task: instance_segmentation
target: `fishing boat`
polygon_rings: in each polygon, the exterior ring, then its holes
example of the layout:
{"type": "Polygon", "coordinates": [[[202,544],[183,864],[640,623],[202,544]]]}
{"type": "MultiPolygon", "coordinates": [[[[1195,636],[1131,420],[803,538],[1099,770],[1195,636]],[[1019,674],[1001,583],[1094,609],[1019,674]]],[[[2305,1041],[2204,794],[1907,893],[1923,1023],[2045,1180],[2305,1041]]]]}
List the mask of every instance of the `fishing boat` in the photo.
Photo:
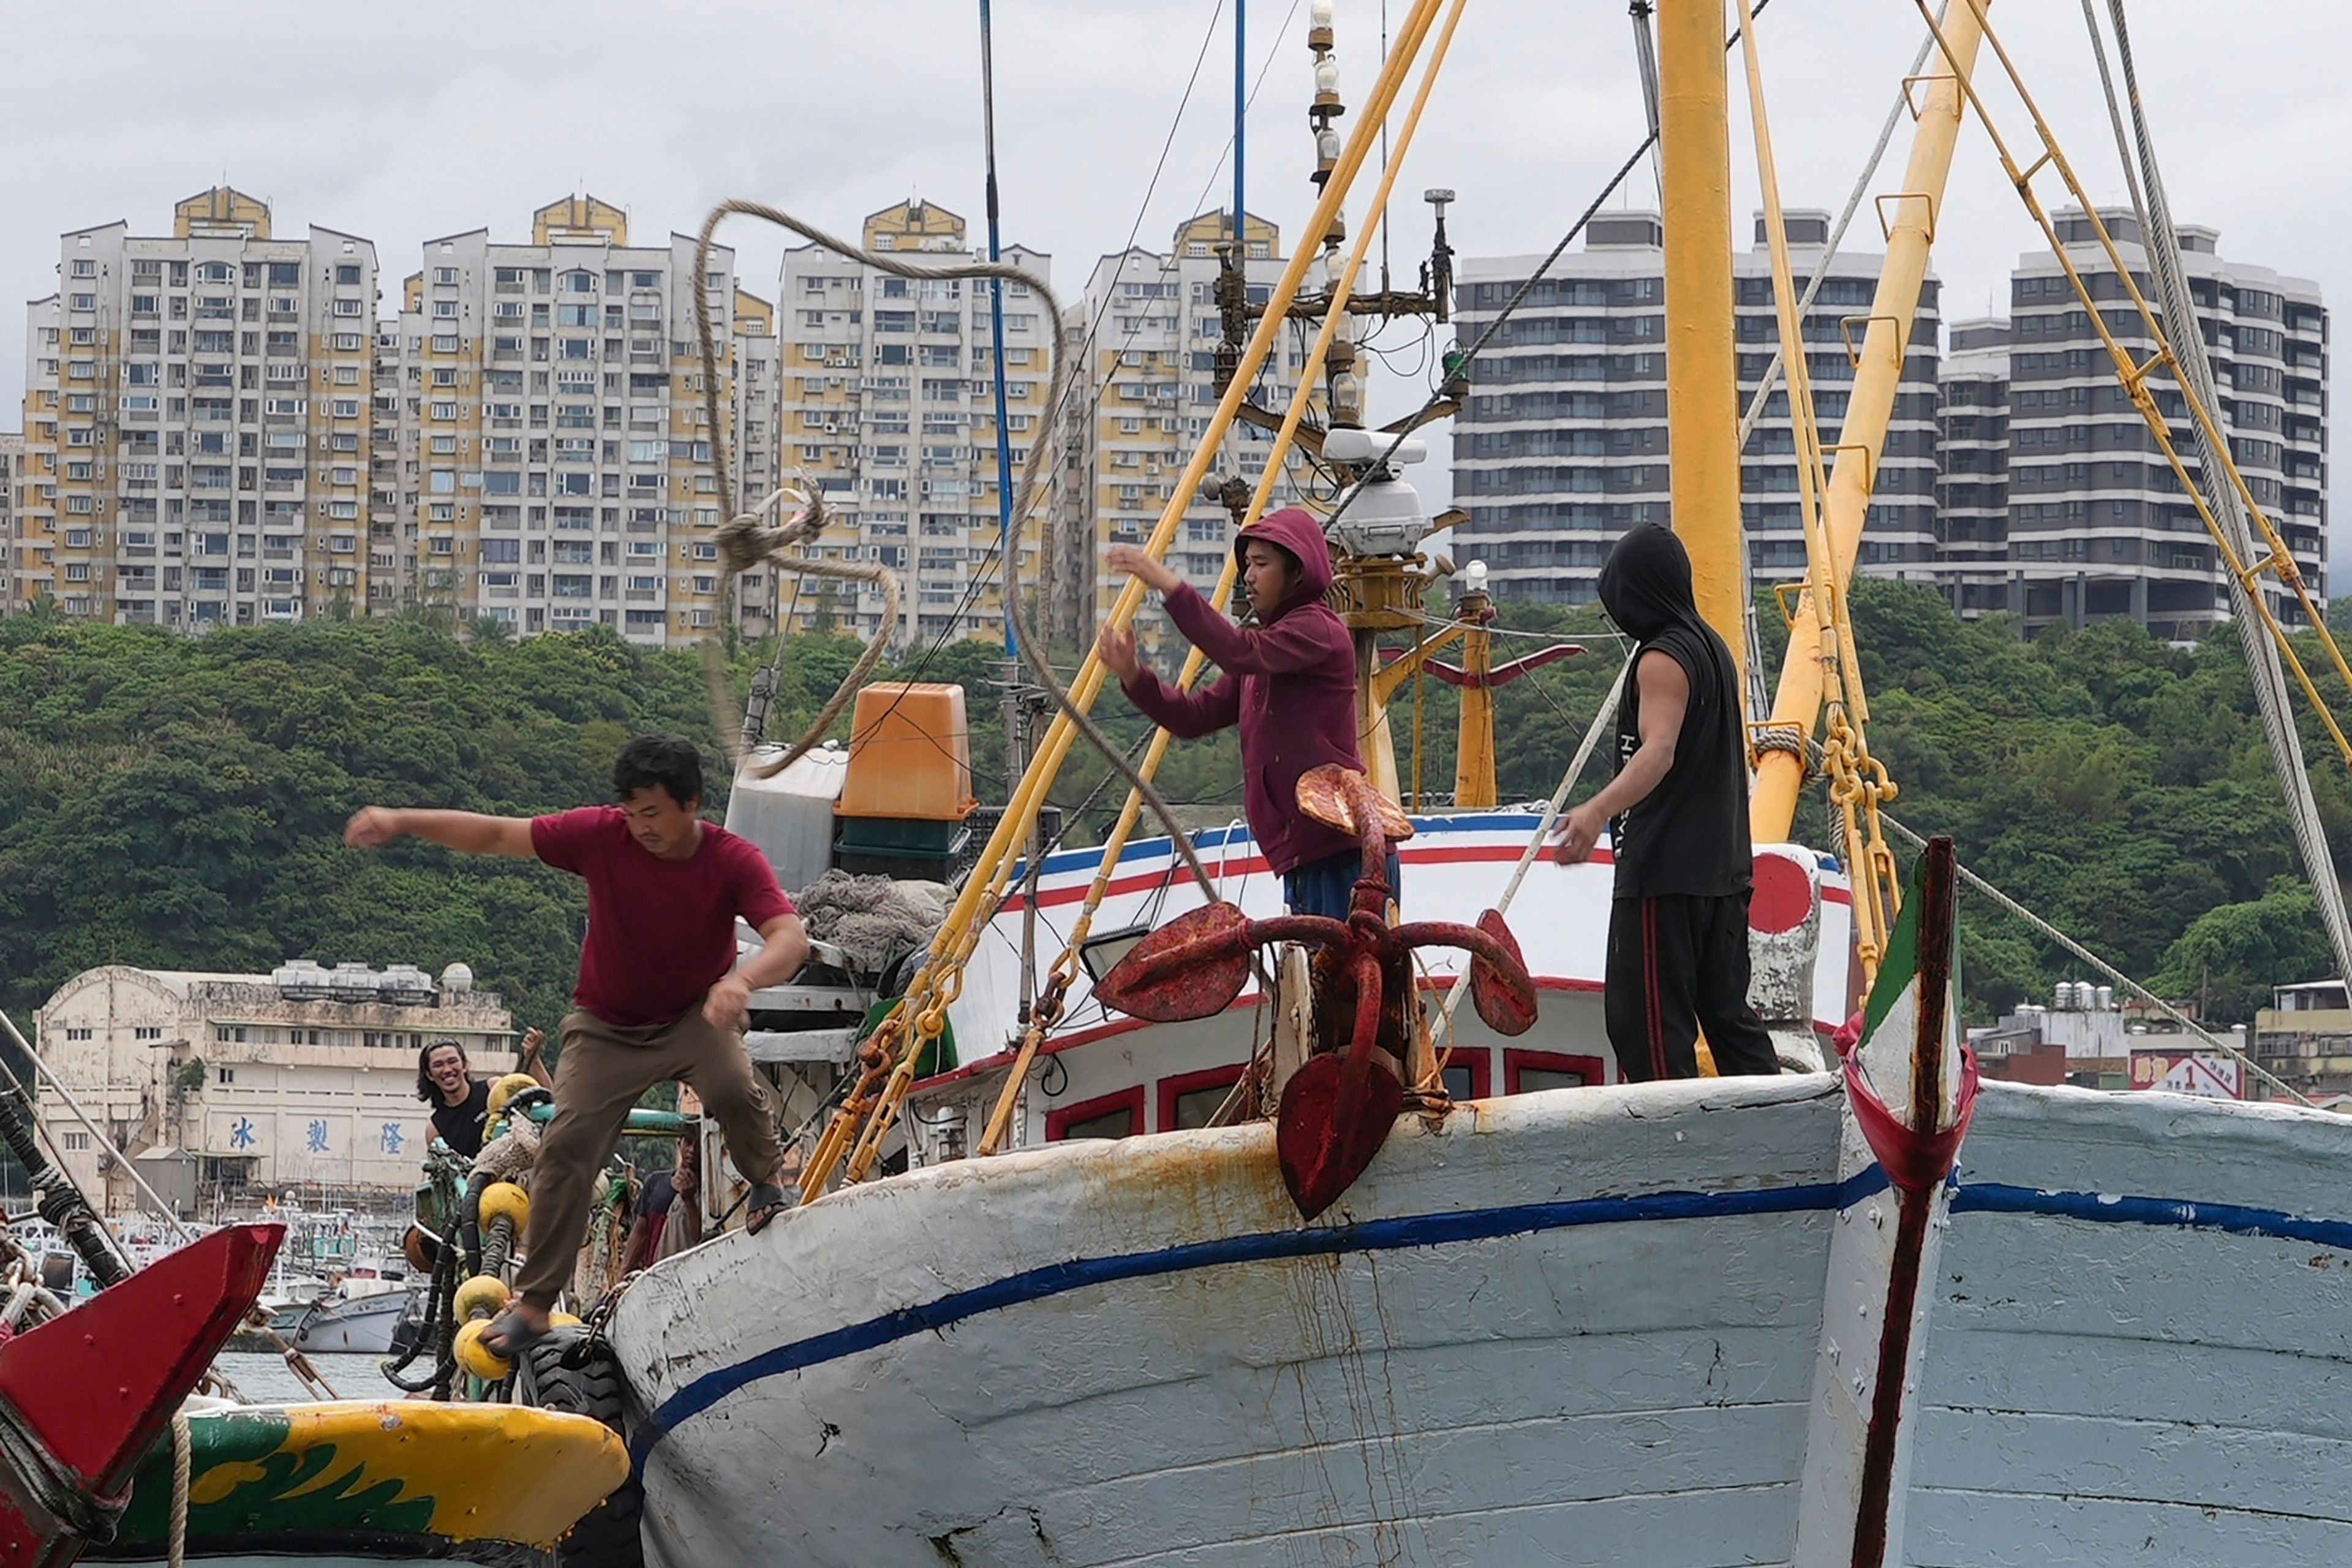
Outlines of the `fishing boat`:
{"type": "MultiPolygon", "coordinates": [[[[818,1109],[798,1206],[755,1237],[732,1230],[625,1281],[563,1352],[613,1379],[643,1534],[604,1543],[598,1565],[1328,1563],[2242,1564],[2352,1561],[2352,1503],[2337,1486],[2352,1210],[2332,1178],[2352,1123],[2300,1107],[1979,1082],[1959,1030],[1957,847],[1930,839],[1898,881],[1844,598],[1951,153],[1984,70],[2032,101],[1979,0],[1923,11],[1935,63],[1903,89],[1918,123],[1834,458],[1819,436],[1766,131],[1754,15],[1742,0],[1737,47],[1748,67],[1809,552],[1778,698],[1755,712],[1754,992],[1790,1069],[1778,1078],[1618,1083],[1599,1015],[1608,870],[1551,864],[1545,841],[1609,715],[1549,803],[1505,808],[1493,798],[1488,607],[1469,582],[1436,625],[1420,607],[1436,584],[1402,430],[1365,431],[1336,383],[1318,439],[1350,487],[1328,524],[1359,649],[1367,773],[1309,780],[1298,806],[1360,839],[1368,872],[1345,927],[1287,921],[1245,833],[1139,837],[1155,746],[1102,848],[1040,850],[1039,810],[1105,679],[1089,659],[1043,738],[912,980],[864,1037],[766,1055],[795,1107],[818,1109]],[[1463,765],[1451,811],[1405,813],[1386,704],[1411,668],[1456,645],[1464,651],[1463,765]],[[1816,767],[1833,782],[1834,851],[1788,843],[1797,789],[1816,767]],[[1393,846],[1405,867],[1399,908],[1380,899],[1379,857],[1393,846]]],[[[1733,382],[1723,7],[1669,0],[1657,12],[1675,518],[1698,568],[1701,608],[1734,649],[1748,646],[1733,382]]],[[[1338,221],[1384,126],[1401,164],[1462,5],[1415,0],[1345,139],[1318,73],[1318,200],[1302,244],[1234,353],[1220,401],[1148,547],[1164,552],[1286,320],[1315,325],[1301,386],[1330,376],[1373,221],[1338,221]]],[[[2175,347],[2136,292],[2150,357],[2113,342],[2119,374],[2218,542],[2270,537],[2212,426],[2193,344],[2175,347]],[[2206,445],[2191,477],[2147,382],[2162,371],[2206,445]]],[[[968,810],[952,725],[891,752],[863,725],[828,777],[747,764],[738,799],[777,787],[872,843],[874,814],[849,805],[862,763],[948,800],[898,839],[968,810]]],[[[2037,114],[2038,159],[1995,149],[2055,246],[2037,176],[2095,212],[2037,114]]],[[[2309,597],[2281,549],[2231,555],[2250,620],[2273,593],[2309,597]]],[[[753,998],[765,1029],[809,1010],[789,986],[753,998]]],[[[1306,415],[1281,414],[1255,515],[1306,415]]],[[[772,541],[787,570],[822,519],[772,541]]],[[[1316,6],[1308,44],[1331,52],[1330,7],[1316,6]]],[[[2284,637],[2248,640],[2277,679],[2284,637]]],[[[761,837],[780,868],[806,846],[761,837]]]]}
{"type": "MultiPolygon", "coordinates": [[[[610,1425],[577,1411],[581,1374],[551,1360],[532,1369],[527,1403],[246,1402],[213,1371],[215,1357],[254,1311],[287,1232],[282,1224],[226,1226],[174,1249],[144,1246],[140,1268],[41,1146],[24,1088],[1,1062],[0,1140],[23,1166],[42,1211],[23,1239],[0,1231],[0,1563],[54,1568],[75,1563],[281,1564],[299,1557],[327,1567],[423,1558],[509,1568],[545,1563],[547,1552],[628,1477],[628,1458],[610,1425]],[[95,1289],[71,1305],[76,1271],[95,1289]],[[58,1244],[77,1268],[49,1268],[58,1244]]],[[[331,1393],[299,1352],[273,1341],[315,1393],[331,1393]]],[[[405,1303],[408,1289],[390,1280],[383,1299],[405,1303]]],[[[85,1127],[116,1160],[103,1128],[85,1127]]]]}

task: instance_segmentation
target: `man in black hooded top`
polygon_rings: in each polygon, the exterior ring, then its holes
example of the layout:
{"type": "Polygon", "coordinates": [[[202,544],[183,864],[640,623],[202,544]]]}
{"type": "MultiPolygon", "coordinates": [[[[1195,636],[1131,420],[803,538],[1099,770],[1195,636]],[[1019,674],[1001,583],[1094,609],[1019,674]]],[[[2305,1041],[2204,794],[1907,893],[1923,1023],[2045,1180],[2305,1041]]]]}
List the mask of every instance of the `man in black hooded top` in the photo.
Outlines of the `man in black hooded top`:
{"type": "Polygon", "coordinates": [[[1750,973],[1748,912],[1752,881],[1746,760],[1737,670],[1723,641],[1696,613],[1689,559],[1680,541],[1664,528],[1641,525],[1619,539],[1601,574],[1598,595],[1614,623],[1639,641],[1633,678],[1618,709],[1618,772],[1609,784],[1567,815],[1557,858],[1571,865],[1590,856],[1604,826],[1610,829],[1615,872],[1605,979],[1605,1024],[1623,1079],[1633,1081],[1698,1076],[1694,1040],[1703,1027],[1719,1073],[1769,1075],[1780,1071],[1770,1039],[1747,999],[1750,973]]]}

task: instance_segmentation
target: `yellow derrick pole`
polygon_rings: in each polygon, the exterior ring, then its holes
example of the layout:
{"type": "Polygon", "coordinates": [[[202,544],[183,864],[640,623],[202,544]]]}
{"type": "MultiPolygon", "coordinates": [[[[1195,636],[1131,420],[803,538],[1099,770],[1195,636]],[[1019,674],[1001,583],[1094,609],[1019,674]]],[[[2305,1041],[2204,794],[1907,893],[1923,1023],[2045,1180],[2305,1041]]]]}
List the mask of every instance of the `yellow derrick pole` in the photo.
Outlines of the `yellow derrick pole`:
{"type": "Polygon", "coordinates": [[[1854,942],[1866,984],[1874,980],[1885,941],[1900,904],[1895,858],[1884,837],[1877,806],[1895,791],[1869,752],[1866,739],[1867,710],[1845,597],[1848,574],[1838,566],[1821,505],[1826,473],[1797,290],[1790,265],[1751,0],[1737,0],[1774,289],[1777,321],[1786,374],[1809,568],[1802,605],[1790,627],[1805,625],[1824,650],[1818,668],[1829,716],[1828,762],[1833,802],[1841,812],[1844,851],[1852,874],[1854,942]]]}
{"type": "Polygon", "coordinates": [[[1692,555],[1696,608],[1731,650],[1737,676],[1733,695],[1745,690],[1746,603],[1734,322],[1727,74],[1722,0],[1663,0],[1657,8],[1660,84],[1659,130],[1664,257],[1665,366],[1672,524],[1692,555]]]}
{"type": "MultiPolygon", "coordinates": [[[[1967,100],[1949,63],[1906,87],[1928,89],[1916,110],[1916,129],[1901,190],[1877,198],[1887,247],[1864,334],[1827,491],[1826,523],[1834,575],[1850,582],[1892,412],[1967,100]]],[[[1751,836],[1759,844],[1788,840],[1807,768],[1804,752],[1822,710],[1831,649],[1823,645],[1819,616],[1801,603],[1794,616],[1769,721],[1757,729],[1757,774],[1751,800],[1751,836]]],[[[1978,16],[1963,4],[1942,33],[1946,55],[1964,70],[1973,64],[1982,34],[1978,16]]]]}
{"type": "MultiPolygon", "coordinates": [[[[1244,526],[1264,514],[1345,313],[1345,306],[1385,208],[1467,0],[1453,1],[1370,207],[1340,273],[1332,281],[1326,311],[1244,518],[1244,526]]],[[[976,1152],[985,1157],[1001,1148],[1030,1066],[1045,1036],[1059,1016],[1060,999],[1076,977],[1079,955],[1123,850],[1139,819],[1141,795],[1130,787],[1078,915],[1040,991],[1041,1002],[1017,1051],[976,1152]]],[[[1239,574],[1238,552],[1228,551],[1213,602],[1221,607],[1230,600],[1239,574]]],[[[1147,779],[1155,778],[1171,737],[1164,728],[1155,732],[1139,769],[1147,779]]],[[[1205,666],[1206,655],[1191,648],[1179,675],[1179,689],[1190,689],[1205,666]]]]}
{"type": "MultiPolygon", "coordinates": [[[[805,1166],[800,1189],[804,1202],[823,1194],[838,1170],[854,1182],[868,1170],[914,1077],[920,1042],[938,1037],[961,984],[961,973],[1008,882],[1016,847],[1029,841],[1039,808],[1077,735],[1067,714],[1057,714],[1013,792],[1012,798],[933,943],[929,963],[900,1007],[868,1043],[859,1082],[828,1124],[805,1166]]],[[[1164,556],[1225,432],[1281,335],[1287,312],[1352,183],[1378,142],[1378,128],[1388,115],[1444,0],[1413,0],[1359,118],[1253,333],[1234,373],[1145,546],[1155,558],[1164,556]]],[[[1106,668],[1089,648],[1069,689],[1072,703],[1089,711],[1106,681],[1106,668]]],[[[1130,580],[1115,602],[1108,624],[1119,628],[1130,624],[1145,595],[1141,584],[1130,580]]]]}

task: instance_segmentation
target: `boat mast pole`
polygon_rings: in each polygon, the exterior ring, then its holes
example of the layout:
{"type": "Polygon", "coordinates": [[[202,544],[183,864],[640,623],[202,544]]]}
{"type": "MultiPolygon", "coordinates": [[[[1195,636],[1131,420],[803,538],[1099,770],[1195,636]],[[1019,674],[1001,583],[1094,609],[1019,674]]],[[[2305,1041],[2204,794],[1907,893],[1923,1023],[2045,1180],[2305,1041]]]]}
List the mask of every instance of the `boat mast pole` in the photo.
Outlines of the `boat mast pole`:
{"type": "MultiPolygon", "coordinates": [[[[1724,6],[1721,0],[1661,0],[1656,11],[1661,77],[1659,127],[1664,222],[1666,394],[1672,524],[1692,555],[1696,607],[1730,650],[1736,667],[1744,667],[1746,644],[1745,552],[1740,500],[1724,6]]],[[[1736,668],[1735,693],[1745,689],[1744,668],[1736,668]]]]}
{"type": "MultiPolygon", "coordinates": [[[[1982,36],[1981,23],[1969,5],[1948,7],[1943,47],[1923,84],[1928,89],[1916,111],[1916,128],[1903,185],[1876,198],[1887,247],[1856,362],[1846,416],[1842,420],[1824,507],[1833,574],[1840,584],[1851,582],[1880,456],[1883,452],[1966,102],[1952,68],[1972,68],[1982,36]]],[[[1799,795],[1809,771],[1805,751],[1820,716],[1826,682],[1818,619],[1807,604],[1794,616],[1770,718],[1756,731],[1761,740],[1751,801],[1751,837],[1759,844],[1789,839],[1799,795]]]]}

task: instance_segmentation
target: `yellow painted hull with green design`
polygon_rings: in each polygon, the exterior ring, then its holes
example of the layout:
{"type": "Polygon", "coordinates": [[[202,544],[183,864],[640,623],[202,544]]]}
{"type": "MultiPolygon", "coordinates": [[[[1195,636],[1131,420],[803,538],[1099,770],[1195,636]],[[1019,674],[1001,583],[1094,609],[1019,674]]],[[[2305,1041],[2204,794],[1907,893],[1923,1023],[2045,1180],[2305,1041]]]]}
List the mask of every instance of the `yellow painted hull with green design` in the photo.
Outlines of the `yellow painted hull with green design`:
{"type": "MultiPolygon", "coordinates": [[[[619,1436],[591,1418],[521,1406],[398,1401],[226,1407],[192,1414],[187,1556],[193,1561],[286,1556],[513,1563],[551,1544],[625,1479],[630,1464],[619,1436]]],[[[173,1463],[168,1436],[142,1462],[116,1541],[86,1554],[84,1561],[137,1563],[165,1558],[173,1463]]]]}

